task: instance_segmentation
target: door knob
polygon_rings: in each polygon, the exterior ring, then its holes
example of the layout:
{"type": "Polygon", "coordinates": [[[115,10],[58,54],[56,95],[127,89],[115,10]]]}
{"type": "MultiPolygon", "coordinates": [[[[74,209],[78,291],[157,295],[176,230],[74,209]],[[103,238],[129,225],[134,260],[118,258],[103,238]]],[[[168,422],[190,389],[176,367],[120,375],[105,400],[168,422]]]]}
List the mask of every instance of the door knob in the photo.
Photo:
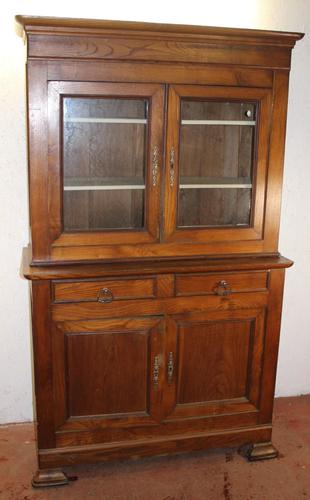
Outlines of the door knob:
{"type": "Polygon", "coordinates": [[[99,290],[97,297],[97,301],[101,303],[111,303],[114,298],[112,291],[107,288],[103,288],[99,290]]]}
{"type": "Polygon", "coordinates": [[[220,296],[225,296],[229,295],[232,291],[227,281],[223,280],[219,281],[214,289],[214,293],[220,296]]]}

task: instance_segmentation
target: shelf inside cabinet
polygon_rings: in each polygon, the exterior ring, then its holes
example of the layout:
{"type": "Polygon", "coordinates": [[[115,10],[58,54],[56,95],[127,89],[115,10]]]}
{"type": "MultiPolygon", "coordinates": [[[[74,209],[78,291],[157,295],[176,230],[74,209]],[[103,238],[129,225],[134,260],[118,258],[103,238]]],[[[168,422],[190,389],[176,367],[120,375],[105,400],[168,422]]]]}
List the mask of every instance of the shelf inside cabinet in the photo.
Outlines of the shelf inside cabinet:
{"type": "Polygon", "coordinates": [[[180,177],[180,188],[183,189],[247,189],[251,189],[252,187],[251,179],[247,177],[246,178],[242,177],[238,178],[232,177],[180,177]]]}
{"type": "Polygon", "coordinates": [[[133,177],[129,178],[89,178],[82,177],[78,178],[69,178],[65,179],[64,184],[64,191],[68,191],[105,190],[141,190],[145,189],[145,185],[142,179],[133,177]]]}
{"type": "Polygon", "coordinates": [[[65,123],[97,123],[120,124],[147,124],[147,119],[124,118],[107,118],[85,117],[66,117],[64,120],[65,123]]]}
{"type": "Polygon", "coordinates": [[[182,119],[181,121],[181,125],[205,125],[236,126],[255,126],[256,122],[255,121],[245,120],[197,120],[192,120],[182,119]]]}

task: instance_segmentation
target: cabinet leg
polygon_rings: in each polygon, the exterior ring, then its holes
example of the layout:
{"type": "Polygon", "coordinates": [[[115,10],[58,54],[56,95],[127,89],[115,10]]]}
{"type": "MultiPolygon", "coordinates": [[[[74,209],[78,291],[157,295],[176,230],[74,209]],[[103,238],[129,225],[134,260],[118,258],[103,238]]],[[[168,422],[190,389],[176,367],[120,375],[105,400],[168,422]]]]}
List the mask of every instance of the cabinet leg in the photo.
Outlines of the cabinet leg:
{"type": "Polygon", "coordinates": [[[239,453],[250,461],[254,461],[270,459],[276,458],[278,456],[278,452],[271,442],[266,442],[262,443],[258,443],[245,445],[239,449],[239,453]]]}
{"type": "Polygon", "coordinates": [[[60,470],[52,469],[45,470],[38,470],[34,475],[32,481],[32,486],[35,488],[58,486],[67,485],[69,481],[68,477],[60,470]]]}

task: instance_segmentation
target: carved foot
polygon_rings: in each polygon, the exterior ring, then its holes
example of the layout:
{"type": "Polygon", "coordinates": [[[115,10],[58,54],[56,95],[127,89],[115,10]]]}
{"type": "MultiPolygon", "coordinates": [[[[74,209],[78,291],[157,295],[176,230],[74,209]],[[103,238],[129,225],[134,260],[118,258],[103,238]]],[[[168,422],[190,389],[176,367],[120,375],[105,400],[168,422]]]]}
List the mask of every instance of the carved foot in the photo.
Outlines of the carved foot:
{"type": "Polygon", "coordinates": [[[263,443],[257,443],[243,446],[239,449],[239,453],[250,461],[254,461],[270,459],[276,458],[278,456],[278,452],[271,442],[267,442],[263,443]]]}
{"type": "Polygon", "coordinates": [[[34,475],[32,481],[32,486],[35,488],[39,488],[57,486],[67,485],[69,481],[68,477],[60,470],[50,469],[45,470],[38,470],[34,475]]]}

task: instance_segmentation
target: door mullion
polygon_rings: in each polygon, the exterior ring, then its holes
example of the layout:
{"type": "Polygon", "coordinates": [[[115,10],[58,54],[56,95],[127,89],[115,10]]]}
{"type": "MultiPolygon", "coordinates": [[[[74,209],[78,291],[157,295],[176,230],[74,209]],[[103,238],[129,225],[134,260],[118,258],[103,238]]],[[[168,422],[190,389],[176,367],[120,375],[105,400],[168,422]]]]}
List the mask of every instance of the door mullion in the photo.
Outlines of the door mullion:
{"type": "Polygon", "coordinates": [[[170,86],[168,97],[168,116],[166,146],[165,171],[165,196],[164,219],[164,240],[166,240],[176,231],[177,211],[178,189],[178,166],[179,144],[180,116],[180,98],[174,88],[170,86]]]}
{"type": "Polygon", "coordinates": [[[163,405],[163,413],[165,417],[173,412],[176,404],[177,398],[178,364],[178,356],[177,333],[177,323],[170,317],[166,317],[165,344],[165,357],[164,382],[163,405]]]}

